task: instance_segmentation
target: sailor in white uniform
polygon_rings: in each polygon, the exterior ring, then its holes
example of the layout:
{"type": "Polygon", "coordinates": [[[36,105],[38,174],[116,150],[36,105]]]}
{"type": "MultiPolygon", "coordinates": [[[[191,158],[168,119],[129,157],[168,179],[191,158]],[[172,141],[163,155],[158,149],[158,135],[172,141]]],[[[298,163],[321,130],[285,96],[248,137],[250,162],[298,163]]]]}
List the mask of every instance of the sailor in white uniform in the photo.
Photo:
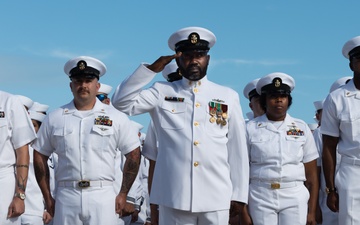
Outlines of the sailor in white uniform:
{"type": "Polygon", "coordinates": [[[129,115],[134,115],[149,112],[154,124],[155,132],[158,136],[158,151],[154,154],[150,154],[144,151],[143,155],[150,159],[154,169],[153,175],[149,170],[149,177],[152,181],[150,196],[152,224],[157,224],[157,205],[160,212],[159,225],[188,224],[209,225],[228,224],[229,218],[229,209],[231,204],[231,214],[236,214],[243,208],[248,198],[248,179],[249,165],[245,133],[245,123],[243,118],[238,95],[234,90],[214,83],[207,79],[207,68],[210,58],[208,51],[215,43],[216,39],[214,34],[209,30],[199,27],[188,27],[179,30],[170,36],[168,45],[176,54],[169,56],[162,56],[151,65],[143,64],[130,76],[118,86],[112,98],[112,102],[115,107],[129,115]],[[151,81],[172,59],[176,59],[182,79],[174,82],[156,82],[148,89],[144,89],[151,81]]]}
{"type": "Polygon", "coordinates": [[[29,159],[28,144],[34,140],[36,136],[33,126],[26,110],[20,101],[18,97],[5,92],[0,91],[0,175],[0,224],[4,225],[13,224],[21,224],[21,219],[18,217],[25,211],[25,206],[24,201],[26,197],[25,193],[27,181],[29,165],[29,159]]]}
{"type": "Polygon", "coordinates": [[[264,110],[262,108],[260,104],[260,96],[257,92],[256,89],[256,85],[260,78],[256,78],[258,79],[255,79],[250,82],[244,87],[243,92],[244,97],[248,99],[249,101],[249,107],[253,113],[253,115],[251,118],[251,119],[255,118],[264,114],[264,110]]]}
{"type": "Polygon", "coordinates": [[[54,216],[54,225],[83,225],[115,224],[118,216],[122,214],[126,201],[126,197],[138,171],[140,160],[139,140],[135,128],[131,127],[131,122],[126,115],[105,104],[101,103],[96,97],[99,87],[98,79],[107,71],[105,65],[100,61],[94,58],[86,56],[81,56],[70,60],[64,65],[64,70],[71,80],[70,86],[74,97],[73,101],[49,113],[46,117],[38,133],[38,139],[33,143],[35,172],[44,197],[47,211],[54,216]],[[115,158],[117,149],[121,151],[126,155],[127,159],[123,173],[122,187],[119,193],[115,192],[113,185],[115,177],[115,158]],[[55,202],[50,193],[47,159],[54,151],[58,156],[58,165],[55,176],[57,189],[55,202]]]}
{"type": "Polygon", "coordinates": [[[287,112],[292,102],[291,92],[295,85],[294,79],[290,76],[284,73],[277,72],[266,75],[259,80],[256,87],[257,91],[260,95],[260,101],[261,105],[265,111],[265,114],[252,120],[247,123],[247,137],[250,160],[250,188],[248,210],[254,225],[295,225],[316,224],[315,218],[318,195],[318,180],[316,162],[318,155],[313,136],[307,124],[302,120],[291,117],[287,112]]]}
{"type": "Polygon", "coordinates": [[[321,132],[323,136],[323,156],[322,156],[325,180],[326,180],[327,200],[327,204],[330,209],[335,212],[339,211],[339,224],[346,225],[360,224],[360,184],[359,180],[360,174],[360,103],[360,35],[351,39],[344,44],[342,51],[345,58],[349,59],[349,64],[350,68],[353,72],[353,78],[343,86],[331,92],[325,100],[322,115],[322,121],[321,132]],[[336,168],[337,162],[336,151],[341,155],[341,160],[340,165],[336,168]]]}

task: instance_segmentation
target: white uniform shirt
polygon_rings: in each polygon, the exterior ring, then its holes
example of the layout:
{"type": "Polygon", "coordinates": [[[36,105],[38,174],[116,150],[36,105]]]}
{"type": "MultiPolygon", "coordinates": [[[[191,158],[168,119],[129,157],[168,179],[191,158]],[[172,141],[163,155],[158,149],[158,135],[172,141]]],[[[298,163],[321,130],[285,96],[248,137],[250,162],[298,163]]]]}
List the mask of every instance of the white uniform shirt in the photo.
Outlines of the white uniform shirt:
{"type": "Polygon", "coordinates": [[[327,135],[335,137],[339,137],[338,152],[341,156],[345,156],[351,158],[360,159],[360,91],[356,89],[353,80],[350,80],[347,84],[329,94],[324,103],[322,118],[321,133],[327,135]]]}
{"type": "Polygon", "coordinates": [[[248,175],[249,167],[245,133],[245,124],[243,118],[238,95],[234,90],[208,81],[206,75],[201,81],[191,82],[185,78],[171,83],[167,82],[157,82],[149,89],[141,90],[157,75],[142,64],[133,74],[117,87],[112,100],[113,106],[130,115],[134,115],[149,112],[153,121],[159,144],[151,191],[150,202],[181,210],[190,210],[194,212],[202,212],[229,209],[231,200],[247,203],[249,179],[248,175]],[[211,101],[227,107],[227,113],[228,117],[224,126],[209,121],[211,117],[209,107],[211,101]]]}
{"type": "Polygon", "coordinates": [[[29,143],[35,139],[36,135],[31,121],[25,108],[17,97],[8,93],[0,91],[0,160],[0,174],[4,171],[14,171],[14,166],[16,162],[15,149],[16,149],[29,143]]]}
{"type": "Polygon", "coordinates": [[[266,114],[249,121],[247,124],[247,131],[248,145],[250,160],[250,179],[271,182],[275,181],[279,182],[306,181],[304,164],[318,158],[318,154],[312,133],[307,124],[301,120],[292,118],[288,113],[282,125],[277,130],[275,127],[267,118],[266,114]],[[296,129],[299,133],[292,132],[290,131],[296,129]]]}
{"type": "Polygon", "coordinates": [[[58,166],[55,172],[56,181],[76,181],[85,179],[88,180],[108,180],[113,181],[115,172],[114,167],[116,151],[118,149],[127,154],[140,145],[139,140],[137,135],[138,131],[132,126],[130,121],[126,115],[116,110],[112,107],[102,103],[97,99],[93,109],[86,115],[78,111],[75,107],[73,101],[66,105],[48,114],[38,132],[38,138],[33,145],[33,148],[43,154],[48,156],[53,152],[57,153],[58,157],[58,166]]]}

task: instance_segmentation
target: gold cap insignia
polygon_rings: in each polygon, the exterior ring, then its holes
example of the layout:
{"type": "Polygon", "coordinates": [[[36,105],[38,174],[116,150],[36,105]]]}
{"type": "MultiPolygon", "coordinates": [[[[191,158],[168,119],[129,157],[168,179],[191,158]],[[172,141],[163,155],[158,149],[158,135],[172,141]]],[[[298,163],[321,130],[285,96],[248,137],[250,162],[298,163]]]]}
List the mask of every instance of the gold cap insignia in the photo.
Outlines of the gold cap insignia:
{"type": "Polygon", "coordinates": [[[189,41],[193,44],[199,43],[197,42],[201,39],[200,38],[198,33],[191,33],[189,36],[189,41]]]}
{"type": "Polygon", "coordinates": [[[82,60],[78,62],[77,65],[78,69],[83,70],[87,67],[87,65],[85,61],[82,60]]]}
{"type": "Polygon", "coordinates": [[[274,78],[273,83],[276,88],[279,88],[281,86],[282,80],[279,78],[274,78]]]}

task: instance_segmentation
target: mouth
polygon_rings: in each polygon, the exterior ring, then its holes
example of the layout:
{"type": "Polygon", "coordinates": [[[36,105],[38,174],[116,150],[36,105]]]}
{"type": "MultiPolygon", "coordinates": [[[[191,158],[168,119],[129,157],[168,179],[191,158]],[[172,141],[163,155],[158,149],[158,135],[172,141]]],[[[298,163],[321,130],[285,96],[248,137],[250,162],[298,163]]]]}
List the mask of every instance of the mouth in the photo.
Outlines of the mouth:
{"type": "Polygon", "coordinates": [[[280,110],[284,108],[282,105],[278,105],[273,108],[278,109],[280,110]]]}
{"type": "Polygon", "coordinates": [[[189,68],[188,71],[192,73],[199,72],[200,70],[201,69],[197,66],[193,66],[189,68]]]}

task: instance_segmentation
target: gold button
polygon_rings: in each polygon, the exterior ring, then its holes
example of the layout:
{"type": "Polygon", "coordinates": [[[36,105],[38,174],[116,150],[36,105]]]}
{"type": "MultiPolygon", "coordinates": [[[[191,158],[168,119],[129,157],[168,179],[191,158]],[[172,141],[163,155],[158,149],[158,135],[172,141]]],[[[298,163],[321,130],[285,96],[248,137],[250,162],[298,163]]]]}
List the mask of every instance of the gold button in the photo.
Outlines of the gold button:
{"type": "Polygon", "coordinates": [[[198,141],[194,141],[194,145],[196,146],[200,143],[198,141]]]}
{"type": "Polygon", "coordinates": [[[193,91],[195,92],[193,93],[198,93],[198,89],[196,88],[195,87],[193,91]]]}
{"type": "Polygon", "coordinates": [[[195,105],[197,108],[201,106],[201,104],[200,103],[196,103],[195,105]]]}
{"type": "Polygon", "coordinates": [[[200,164],[198,162],[194,162],[194,166],[196,167],[200,164]]]}
{"type": "Polygon", "coordinates": [[[194,126],[199,126],[199,123],[198,122],[194,122],[194,126]]]}
{"type": "Polygon", "coordinates": [[[175,112],[175,109],[170,110],[173,112],[175,112]]]}

